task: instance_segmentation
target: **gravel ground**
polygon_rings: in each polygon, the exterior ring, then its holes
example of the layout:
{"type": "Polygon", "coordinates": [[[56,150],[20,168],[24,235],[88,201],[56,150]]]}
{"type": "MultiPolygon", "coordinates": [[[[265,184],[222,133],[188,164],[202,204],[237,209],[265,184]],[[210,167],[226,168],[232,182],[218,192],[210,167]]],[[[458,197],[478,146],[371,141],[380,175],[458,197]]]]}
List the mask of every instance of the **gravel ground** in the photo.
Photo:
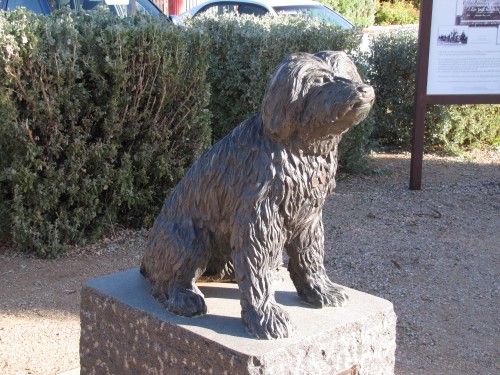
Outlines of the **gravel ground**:
{"type": "MultiPolygon", "coordinates": [[[[459,374],[500,375],[499,257],[500,241],[500,151],[471,153],[459,158],[425,156],[422,191],[408,191],[409,154],[374,154],[370,162],[377,173],[369,176],[340,176],[336,193],[323,209],[326,237],[326,265],[332,281],[391,300],[398,316],[396,366],[396,375],[459,374]]],[[[91,278],[138,266],[146,232],[117,231],[115,235],[95,245],[74,249],[68,256],[52,261],[35,259],[15,252],[6,244],[0,244],[0,374],[57,374],[78,368],[79,314],[80,289],[83,282],[91,278]]]]}

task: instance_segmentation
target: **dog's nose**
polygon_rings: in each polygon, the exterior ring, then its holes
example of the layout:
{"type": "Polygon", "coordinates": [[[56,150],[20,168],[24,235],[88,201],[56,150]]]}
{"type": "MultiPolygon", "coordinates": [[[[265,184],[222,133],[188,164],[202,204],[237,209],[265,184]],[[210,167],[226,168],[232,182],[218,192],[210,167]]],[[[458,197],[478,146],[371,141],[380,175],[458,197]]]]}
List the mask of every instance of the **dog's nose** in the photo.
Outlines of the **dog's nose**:
{"type": "Polygon", "coordinates": [[[364,85],[364,84],[357,87],[357,91],[361,93],[362,97],[366,99],[371,99],[373,100],[375,96],[375,93],[373,87],[369,85],[364,85]]]}
{"type": "Polygon", "coordinates": [[[357,87],[357,89],[358,91],[364,94],[368,94],[373,92],[373,90],[372,86],[368,85],[361,85],[357,87]]]}

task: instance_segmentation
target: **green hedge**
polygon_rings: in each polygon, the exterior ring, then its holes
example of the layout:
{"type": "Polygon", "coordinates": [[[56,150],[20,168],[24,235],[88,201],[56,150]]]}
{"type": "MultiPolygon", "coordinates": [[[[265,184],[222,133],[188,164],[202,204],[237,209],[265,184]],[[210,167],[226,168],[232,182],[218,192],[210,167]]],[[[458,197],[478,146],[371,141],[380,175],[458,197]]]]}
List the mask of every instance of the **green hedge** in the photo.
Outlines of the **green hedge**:
{"type": "MultiPolygon", "coordinates": [[[[209,108],[212,115],[212,127],[214,140],[220,139],[247,117],[259,111],[265,89],[277,66],[289,54],[300,51],[313,53],[323,50],[341,50],[349,52],[358,49],[362,33],[342,30],[335,26],[321,23],[305,17],[281,17],[277,19],[270,17],[258,18],[228,14],[221,17],[204,16],[193,19],[189,27],[202,29],[212,37],[209,58],[209,68],[207,76],[211,86],[211,96],[209,108]]],[[[345,170],[358,170],[365,166],[363,152],[371,132],[372,123],[368,119],[346,134],[341,145],[341,163],[345,170]]]]}
{"type": "MultiPolygon", "coordinates": [[[[195,19],[189,26],[178,28],[161,20],[140,16],[122,19],[99,13],[79,16],[64,12],[40,18],[22,10],[0,15],[0,236],[9,235],[22,249],[32,251],[43,257],[54,257],[64,252],[68,244],[92,241],[115,226],[149,226],[164,198],[210,141],[219,139],[244,119],[259,110],[265,88],[277,65],[286,56],[296,51],[345,50],[356,58],[361,34],[348,32],[301,17],[259,19],[229,15],[217,20],[209,17],[195,19]]],[[[403,30],[393,33],[382,33],[374,38],[366,65],[358,65],[376,89],[377,97],[372,115],[345,135],[340,146],[340,163],[345,170],[359,170],[365,167],[363,152],[371,137],[382,145],[409,149],[412,129],[417,42],[417,30],[403,30]]],[[[478,106],[430,106],[427,114],[425,142],[427,148],[452,151],[481,144],[499,145],[500,137],[498,123],[500,105],[478,106]]]]}
{"type": "Polygon", "coordinates": [[[356,25],[365,27],[373,25],[375,16],[375,0],[319,0],[324,4],[333,9],[339,13],[347,19],[356,25]]]}
{"type": "Polygon", "coordinates": [[[2,199],[1,214],[9,216],[0,223],[18,245],[43,257],[57,256],[63,252],[68,244],[93,240],[116,225],[148,225],[157,213],[165,196],[210,140],[209,118],[205,110],[209,94],[205,79],[208,48],[208,37],[193,29],[184,31],[162,20],[140,16],[122,19],[99,13],[79,17],[65,12],[39,18],[28,12],[15,11],[0,17],[0,189],[2,199]]]}
{"type": "MultiPolygon", "coordinates": [[[[372,137],[379,143],[384,146],[396,147],[409,150],[411,145],[411,137],[413,124],[415,84],[416,79],[417,27],[399,29],[395,31],[384,32],[375,36],[371,44],[371,54],[368,59],[368,63],[371,69],[369,75],[371,84],[375,87],[377,95],[373,113],[376,126],[372,137]]],[[[498,125],[500,105],[454,105],[446,106],[430,105],[427,110],[426,117],[425,145],[428,150],[439,150],[456,152],[461,149],[479,145],[499,145],[500,129],[498,125]]]]}

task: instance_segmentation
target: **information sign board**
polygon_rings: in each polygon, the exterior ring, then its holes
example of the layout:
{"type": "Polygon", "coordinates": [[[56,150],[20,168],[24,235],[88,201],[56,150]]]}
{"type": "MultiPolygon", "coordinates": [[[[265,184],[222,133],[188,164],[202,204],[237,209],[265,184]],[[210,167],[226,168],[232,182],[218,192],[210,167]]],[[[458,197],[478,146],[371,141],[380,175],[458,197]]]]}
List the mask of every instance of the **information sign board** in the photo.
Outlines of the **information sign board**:
{"type": "Polygon", "coordinates": [[[415,95],[415,106],[410,177],[410,190],[420,190],[421,184],[425,121],[427,104],[500,104],[500,0],[421,0],[417,62],[417,71],[415,95]]]}
{"type": "Polygon", "coordinates": [[[432,16],[429,51],[429,59],[427,85],[427,95],[459,95],[500,94],[500,0],[433,0],[432,16]]]}

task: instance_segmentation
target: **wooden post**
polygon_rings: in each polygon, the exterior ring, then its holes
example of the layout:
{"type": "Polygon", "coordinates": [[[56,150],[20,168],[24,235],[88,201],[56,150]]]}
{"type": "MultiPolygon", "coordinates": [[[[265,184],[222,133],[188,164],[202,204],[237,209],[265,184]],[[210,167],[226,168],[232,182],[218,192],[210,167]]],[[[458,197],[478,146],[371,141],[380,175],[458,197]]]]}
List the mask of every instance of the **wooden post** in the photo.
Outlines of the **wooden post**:
{"type": "Polygon", "coordinates": [[[432,16],[432,0],[423,0],[421,4],[419,30],[418,36],[417,63],[415,98],[413,133],[410,172],[410,190],[421,190],[422,171],[425,125],[425,115],[427,107],[426,98],[427,78],[427,74],[429,55],[430,23],[432,16]]]}

